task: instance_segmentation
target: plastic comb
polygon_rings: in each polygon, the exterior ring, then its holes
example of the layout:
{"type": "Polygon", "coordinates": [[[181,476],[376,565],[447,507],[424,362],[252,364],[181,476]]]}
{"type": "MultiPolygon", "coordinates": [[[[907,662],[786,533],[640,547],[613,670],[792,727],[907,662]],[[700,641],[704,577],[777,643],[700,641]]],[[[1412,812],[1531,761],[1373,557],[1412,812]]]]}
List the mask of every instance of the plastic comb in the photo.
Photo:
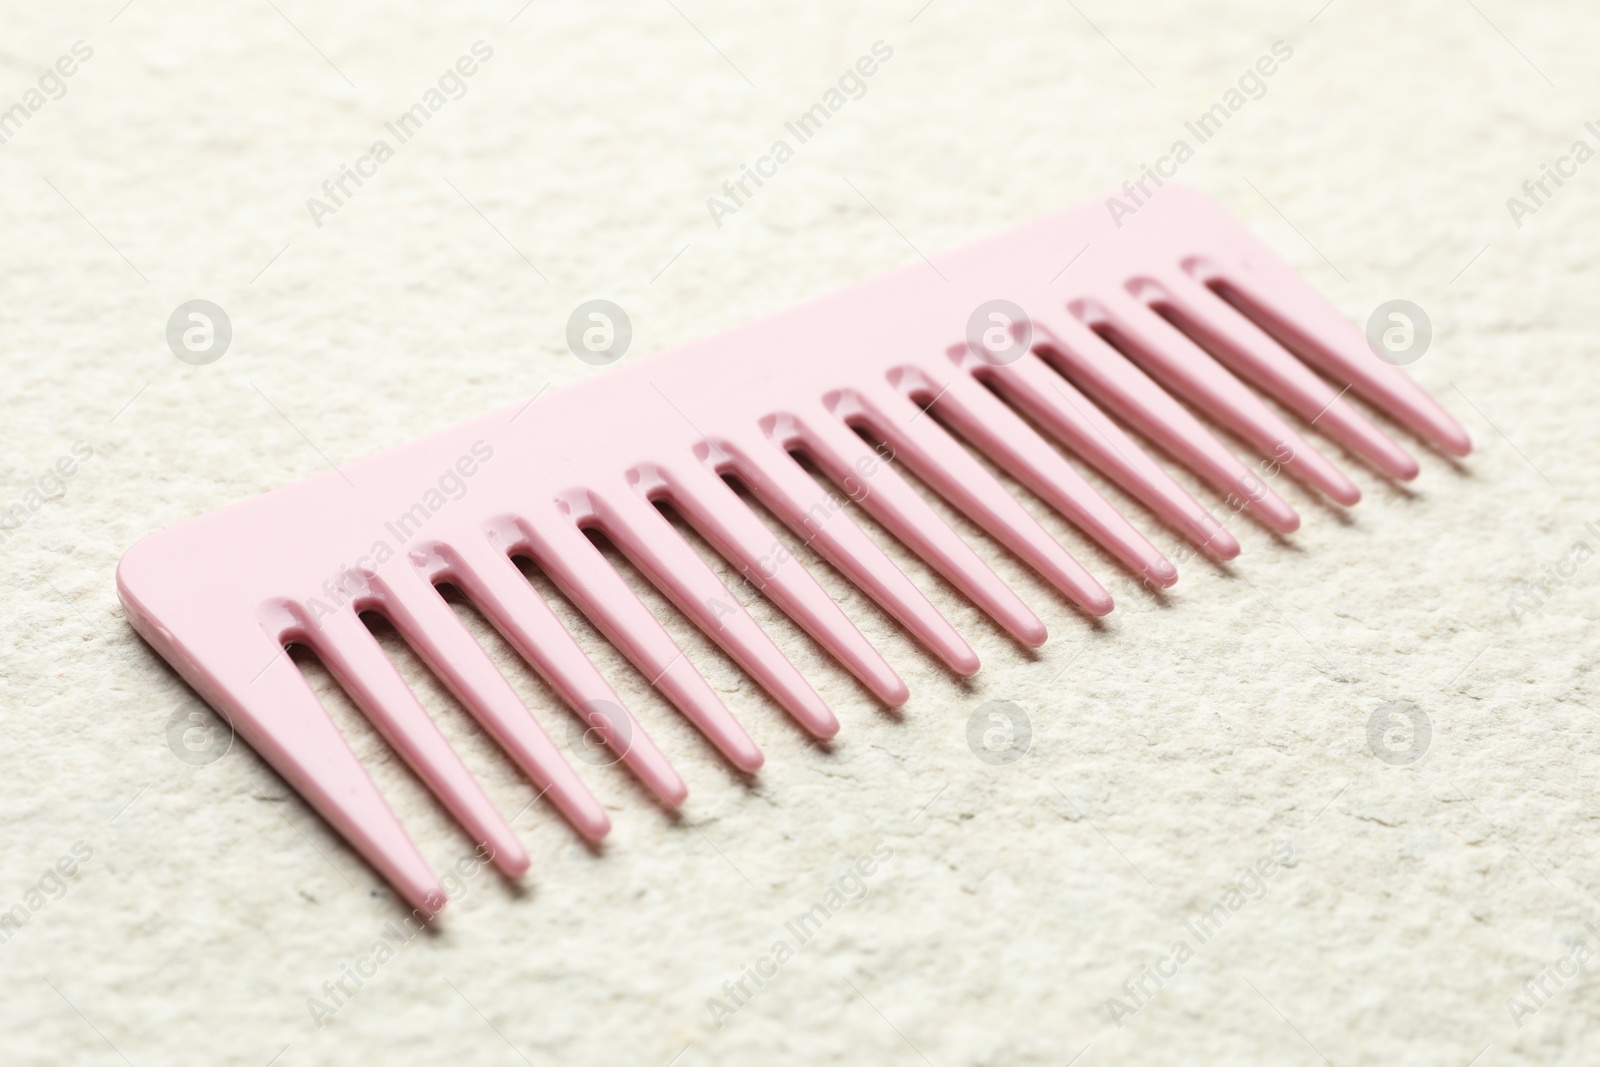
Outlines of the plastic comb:
{"type": "Polygon", "coordinates": [[[180,524],[136,544],[120,561],[117,586],[131,624],[414,906],[430,914],[445,902],[440,885],[284,648],[309,645],[384,736],[507,875],[527,869],[528,856],[360,620],[361,611],[383,614],[584,838],[603,837],[610,820],[434,586],[454,584],[654,793],[675,808],[687,788],[512,560],[525,555],[742,772],[756,771],[762,752],[584,531],[596,528],[813,736],[833,736],[836,717],[656,505],[663,501],[888,706],[909,695],[892,668],[724,478],[731,476],[953,671],[970,676],[980,665],[970,646],[841,506],[847,496],[1025,646],[1042,644],[1045,625],[896,470],[900,463],[1092,616],[1111,611],[1112,597],[977,460],[968,445],[1053,507],[1146,583],[1170,586],[1177,569],[1079,474],[1040,430],[1130,494],[1196,548],[1222,560],[1238,554],[1238,541],[1120,428],[1125,423],[1273,532],[1294,531],[1297,513],[1199,423],[1191,407],[1334,503],[1354,505],[1359,490],[1243,383],[1249,382],[1390,479],[1412,479],[1418,464],[1348,402],[1351,392],[1440,450],[1460,456],[1471,448],[1466,432],[1406,375],[1370,352],[1362,333],[1208,198],[1169,184],[1119,229],[1096,201],[396,449],[180,524]],[[803,453],[844,495],[817,481],[791,453],[803,453]],[[1024,314],[973,315],[1000,299],[1024,314]]]}

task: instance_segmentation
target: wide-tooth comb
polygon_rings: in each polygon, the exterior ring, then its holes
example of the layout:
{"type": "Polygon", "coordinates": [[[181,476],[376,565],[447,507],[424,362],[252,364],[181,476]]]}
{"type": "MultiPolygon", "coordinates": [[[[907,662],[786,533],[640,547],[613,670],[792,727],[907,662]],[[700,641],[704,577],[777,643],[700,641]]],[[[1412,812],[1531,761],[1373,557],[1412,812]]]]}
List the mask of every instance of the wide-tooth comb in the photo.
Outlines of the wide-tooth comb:
{"type": "Polygon", "coordinates": [[[979,668],[972,648],[842,506],[847,496],[1025,646],[1045,641],[1045,625],[894,469],[900,463],[1093,616],[1112,610],[1111,596],[968,451],[968,445],[1047,502],[1146,582],[1167,587],[1177,570],[1033,428],[1036,424],[1207,554],[1231,559],[1239,542],[1104,413],[1114,414],[1274,532],[1295,530],[1299,516],[1190,414],[1193,407],[1336,503],[1354,504],[1358,489],[1240,381],[1248,381],[1388,477],[1411,479],[1419,466],[1345,399],[1350,391],[1447,454],[1467,453],[1466,432],[1408,377],[1370,352],[1360,331],[1208,198],[1167,185],[1120,229],[1096,201],[541,398],[179,525],[134,545],[120,561],[117,586],[131,624],[412,904],[430,914],[445,902],[440,886],[284,648],[309,645],[377,728],[507,875],[522,873],[530,860],[357,615],[383,614],[582,836],[595,841],[610,828],[607,816],[434,585],[454,584],[663,802],[676,808],[687,788],[511,559],[526,555],[740,771],[755,772],[763,756],[739,723],[585,532],[596,528],[811,734],[827,739],[839,728],[835,715],[656,506],[663,501],[888,706],[908,698],[904,682],[725,479],[730,475],[952,670],[968,676],[979,668]],[[1008,363],[966,340],[973,310],[998,297],[1024,308],[1033,346],[1008,363]],[[801,453],[839,487],[822,486],[790,453],[801,453]]]}

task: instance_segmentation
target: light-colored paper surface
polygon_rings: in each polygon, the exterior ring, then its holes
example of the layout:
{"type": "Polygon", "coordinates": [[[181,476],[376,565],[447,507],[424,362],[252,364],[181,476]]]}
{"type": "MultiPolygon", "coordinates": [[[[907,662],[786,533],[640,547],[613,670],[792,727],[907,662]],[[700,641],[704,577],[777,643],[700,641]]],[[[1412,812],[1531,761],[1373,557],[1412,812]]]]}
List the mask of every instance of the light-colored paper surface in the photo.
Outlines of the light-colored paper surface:
{"type": "MultiPolygon", "coordinates": [[[[11,1064],[637,1063],[641,1064],[1590,1063],[1600,1045],[1592,970],[1574,962],[1600,949],[1593,668],[1598,552],[1595,248],[1600,162],[1585,162],[1517,227],[1505,200],[1582,141],[1600,151],[1595,13],[1581,4],[1421,3],[1030,4],[738,5],[679,0],[622,5],[470,4],[423,16],[392,5],[8,3],[0,43],[0,109],[17,102],[80,39],[94,52],[0,149],[0,509],[18,503],[81,440],[94,454],[4,543],[0,639],[0,903],[32,914],[0,947],[0,1061],[11,1064]],[[1294,54],[1183,168],[1358,322],[1393,297],[1425,307],[1435,338],[1410,373],[1471,430],[1478,450],[1458,464],[1426,451],[1414,486],[1392,486],[1329,447],[1366,496],[1345,514],[1276,479],[1306,524],[1283,541],[1235,518],[1245,553],[1227,569],[1190,561],[1164,603],[1141,602],[1111,560],[1030,497],[1029,506],[1118,597],[1118,612],[1094,625],[967,523],[957,524],[1051,627],[1037,655],[1019,648],[902,549],[889,549],[972,641],[985,668],[967,684],[948,675],[827,567],[813,569],[909,682],[913,699],[891,715],[764,602],[752,606],[844,721],[836,742],[815,746],[657,594],[646,600],[768,753],[767,767],[747,785],[565,604],[557,608],[691,785],[683,820],[666,816],[620,768],[576,764],[616,824],[603,849],[588,850],[405,650],[384,642],[534,856],[520,887],[477,872],[436,927],[380,965],[363,961],[406,913],[381,881],[243,744],[203,767],[176,758],[166,727],[201,704],[123,621],[112,581],[119,553],[152,531],[550,389],[603,374],[566,350],[566,316],[584,299],[614,299],[635,325],[629,361],[1112,190],[1153,163],[1279,39],[1294,54]],[[881,39],[894,57],[738,211],[715,225],[705,203],[881,39]],[[305,206],[479,40],[493,57],[319,227],[305,206]],[[226,309],[232,348],[209,367],[179,363],[163,336],[172,309],[199,297],[226,309]],[[1032,724],[1027,754],[1005,767],[981,762],[967,743],[969,716],[987,701],[1014,701],[1032,724]],[[1375,757],[1368,721],[1392,700],[1422,709],[1432,736],[1420,760],[1396,766],[1375,757]],[[1294,855],[1204,943],[1188,928],[1276,846],[1294,855]],[[864,898],[838,910],[803,946],[784,924],[820,902],[878,847],[864,898]],[[746,999],[723,990],[782,940],[799,950],[746,999]],[[323,1026],[315,1009],[349,965],[373,972],[323,1026]],[[1182,942],[1194,953],[1163,986],[1124,991],[1182,942]],[[1555,568],[1540,610],[1517,612],[1511,598],[1555,568]],[[739,1009],[714,1026],[712,998],[739,1009]]],[[[436,870],[468,855],[470,843],[320,673],[307,666],[352,743],[436,870]]],[[[473,619],[540,722],[564,744],[570,723],[549,692],[473,619]]],[[[1108,488],[1158,546],[1175,549],[1173,533],[1108,488]]]]}

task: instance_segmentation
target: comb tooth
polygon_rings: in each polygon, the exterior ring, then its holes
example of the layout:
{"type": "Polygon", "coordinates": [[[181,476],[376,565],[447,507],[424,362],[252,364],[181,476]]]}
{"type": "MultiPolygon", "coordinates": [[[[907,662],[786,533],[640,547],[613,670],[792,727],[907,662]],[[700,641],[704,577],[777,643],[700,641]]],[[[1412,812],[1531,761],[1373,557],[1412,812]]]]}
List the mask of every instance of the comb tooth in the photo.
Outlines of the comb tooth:
{"type": "Polygon", "coordinates": [[[835,497],[825,491],[785,452],[758,431],[735,445],[738,472],[759,498],[803,540],[836,567],[953,670],[967,677],[977,672],[980,663],[972,649],[917,588],[848,515],[835,497]]]}
{"type": "Polygon", "coordinates": [[[1349,383],[1357,394],[1442,451],[1460,457],[1471,452],[1470,435],[1427,392],[1400,369],[1375,357],[1362,334],[1329,302],[1268,251],[1259,248],[1258,258],[1264,269],[1224,273],[1219,279],[1241,296],[1256,314],[1270,321],[1274,331],[1291,342],[1291,347],[1332,381],[1349,383]]]}
{"type": "Polygon", "coordinates": [[[1241,549],[1236,539],[1111,420],[1069,382],[1047,366],[1031,352],[1015,362],[986,372],[999,392],[1058,437],[1065,445],[1172,525],[1195,546],[1222,560],[1235,558],[1241,549]]]}
{"type": "Polygon", "coordinates": [[[634,564],[735,661],[755,678],[802,726],[819,739],[831,738],[838,733],[839,723],[827,705],[693,549],[652,505],[628,488],[596,499],[601,525],[634,564]]]}
{"type": "MultiPolygon", "coordinates": [[[[308,803],[395,887],[407,902],[431,916],[444,906],[446,899],[442,887],[292,660],[279,649],[279,656],[250,682],[222,686],[218,707],[233,707],[232,721],[246,741],[269,762],[308,803]]],[[[248,640],[218,643],[216,660],[244,659],[244,648],[259,662],[272,652],[272,642],[248,640]]],[[[217,662],[200,650],[196,650],[195,662],[217,662]]],[[[254,669],[240,661],[240,677],[254,669]]]]}
{"type": "Polygon", "coordinates": [[[408,566],[396,567],[378,577],[390,619],[407,637],[428,664],[483,727],[585,838],[597,842],[610,830],[610,821],[601,805],[574,772],[501,673],[455,613],[428,581],[408,566]]]}
{"type": "Polygon", "coordinates": [[[686,799],[688,791],[684,782],[534,588],[523,577],[509,557],[475,537],[467,536],[441,551],[452,562],[449,575],[528,663],[587,724],[590,709],[603,709],[606,717],[594,727],[626,766],[659,797],[675,808],[686,799]],[[619,732],[609,720],[616,712],[626,718],[619,732]]]}
{"type": "Polygon", "coordinates": [[[721,554],[745,573],[746,577],[852,672],[880,700],[894,708],[904,704],[910,694],[904,682],[801,563],[789,556],[771,530],[754,514],[725,482],[704,466],[691,461],[673,469],[665,474],[671,486],[670,501],[721,554]]]}
{"type": "Polygon", "coordinates": [[[1160,273],[1159,287],[1142,298],[1167,303],[1239,375],[1275,397],[1306,420],[1319,426],[1323,433],[1391,477],[1407,481],[1419,474],[1418,462],[1370,422],[1324,380],[1257,326],[1210,290],[1180,269],[1160,273]]]}
{"type": "Polygon", "coordinates": [[[865,487],[857,503],[885,528],[955,586],[1018,641],[1032,648],[1043,644],[1048,635],[1045,626],[1014,592],[891,466],[890,461],[869,448],[855,432],[824,409],[802,424],[804,440],[816,463],[837,483],[865,487]]]}
{"type": "Polygon", "coordinates": [[[887,386],[862,400],[871,413],[868,420],[905,458],[918,475],[970,519],[1029,564],[1088,613],[1100,617],[1112,611],[1113,601],[1105,589],[958,443],[908,398],[887,386]]]}
{"type": "Polygon", "coordinates": [[[763,762],[762,752],[642,602],[575,525],[559,520],[550,523],[524,526],[539,565],[592,622],[671,701],[729,761],[746,774],[755,772],[763,762]]]}
{"type": "Polygon", "coordinates": [[[340,610],[322,619],[320,628],[308,629],[307,638],[337,680],[392,747],[478,842],[491,847],[496,865],[512,878],[527,870],[530,860],[514,833],[473,778],[366,627],[352,611],[340,610]]]}
{"type": "Polygon", "coordinates": [[[1185,409],[1116,349],[1081,321],[1069,315],[1032,316],[1039,333],[1035,342],[1045,346],[1043,354],[1091,398],[1123,419],[1223,493],[1237,497],[1268,528],[1283,534],[1299,527],[1299,517],[1290,506],[1252,474],[1185,409]]]}
{"type": "Polygon", "coordinates": [[[1052,506],[1128,566],[1159,587],[1171,586],[1178,578],[1176,568],[1037,433],[1004,404],[962,370],[953,368],[936,405],[969,443],[1052,506]]]}
{"type": "Polygon", "coordinates": [[[1142,302],[1121,290],[1104,295],[1114,323],[1143,368],[1174,394],[1188,401],[1272,460],[1287,453],[1288,459],[1278,460],[1285,470],[1342,505],[1351,506],[1360,500],[1360,489],[1202,348],[1142,302]]]}

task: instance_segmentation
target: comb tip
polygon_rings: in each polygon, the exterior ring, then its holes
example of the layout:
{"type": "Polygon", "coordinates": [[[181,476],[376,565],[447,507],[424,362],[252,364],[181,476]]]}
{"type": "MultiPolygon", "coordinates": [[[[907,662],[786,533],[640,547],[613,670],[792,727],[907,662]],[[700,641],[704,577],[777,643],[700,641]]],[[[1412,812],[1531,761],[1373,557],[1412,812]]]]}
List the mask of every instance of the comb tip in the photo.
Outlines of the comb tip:
{"type": "Polygon", "coordinates": [[[427,918],[431,919],[437,916],[447,904],[448,898],[440,885],[435,880],[431,885],[411,886],[401,887],[402,896],[427,918]]]}
{"type": "MultiPolygon", "coordinates": [[[[534,862],[528,859],[528,850],[521,845],[514,849],[504,848],[494,849],[493,860],[499,871],[508,878],[522,878],[534,862]]],[[[477,848],[483,848],[487,841],[477,848]]]]}
{"type": "Polygon", "coordinates": [[[746,737],[739,741],[725,744],[721,746],[726,756],[738,770],[746,774],[753,774],[763,766],[765,758],[763,753],[750,738],[746,737]]]}
{"type": "Polygon", "coordinates": [[[658,796],[673,808],[679,807],[687,800],[689,793],[686,783],[674,772],[670,780],[660,782],[656,785],[655,790],[658,796]]]}
{"type": "MultiPolygon", "coordinates": [[[[981,667],[981,662],[977,654],[968,647],[964,647],[960,650],[954,652],[946,657],[947,664],[962,677],[971,677],[978,673],[981,667]]],[[[1018,634],[1021,640],[1030,647],[1038,647],[1043,641],[1032,642],[1018,634]]]]}
{"type": "Polygon", "coordinates": [[[601,841],[611,831],[611,822],[604,810],[596,805],[585,805],[585,810],[567,814],[574,826],[587,841],[594,843],[601,841]]]}
{"type": "Polygon", "coordinates": [[[1115,609],[1115,602],[1108,592],[1102,590],[1097,593],[1085,596],[1082,603],[1083,609],[1090,615],[1094,617],[1103,617],[1108,615],[1115,609]]]}
{"type": "Polygon", "coordinates": [[[1160,588],[1170,588],[1178,582],[1179,574],[1174,564],[1164,557],[1159,557],[1156,561],[1146,566],[1143,573],[1144,577],[1160,588]]]}
{"type": "Polygon", "coordinates": [[[1361,490],[1347,478],[1341,475],[1339,482],[1335,485],[1329,487],[1327,494],[1333,501],[1344,507],[1352,507],[1359,503],[1362,498],[1361,490]]]}
{"type": "Polygon", "coordinates": [[[902,706],[909,700],[910,694],[908,686],[900,678],[895,677],[892,682],[882,686],[877,695],[889,708],[898,708],[902,706]]]}
{"type": "Polygon", "coordinates": [[[1236,538],[1226,529],[1219,525],[1214,528],[1204,542],[1200,542],[1201,549],[1214,559],[1222,561],[1230,561],[1240,554],[1242,547],[1236,538]]]}
{"type": "Polygon", "coordinates": [[[1249,508],[1257,518],[1270,529],[1279,534],[1288,534],[1300,529],[1302,519],[1292,507],[1274,494],[1268,492],[1265,496],[1250,502],[1249,508]]]}
{"type": "Polygon", "coordinates": [[[520,877],[528,871],[531,865],[531,859],[520,843],[514,840],[496,847],[487,841],[479,843],[479,850],[489,849],[490,859],[494,864],[506,877],[514,879],[520,877]]]}

